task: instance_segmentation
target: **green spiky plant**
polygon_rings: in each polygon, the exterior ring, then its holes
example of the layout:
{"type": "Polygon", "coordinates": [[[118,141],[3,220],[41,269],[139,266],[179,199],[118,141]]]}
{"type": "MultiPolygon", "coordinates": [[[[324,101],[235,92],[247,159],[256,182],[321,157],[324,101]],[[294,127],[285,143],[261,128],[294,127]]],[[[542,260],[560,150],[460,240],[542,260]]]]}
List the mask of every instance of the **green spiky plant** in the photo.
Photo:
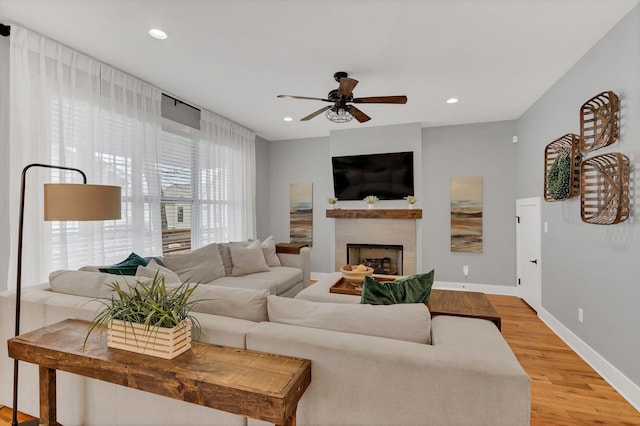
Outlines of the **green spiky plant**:
{"type": "Polygon", "coordinates": [[[155,327],[173,328],[185,320],[191,321],[193,334],[196,339],[201,335],[201,327],[197,318],[191,314],[193,305],[202,300],[191,300],[191,296],[199,284],[182,283],[178,286],[167,289],[164,278],[156,274],[152,280],[148,283],[137,281],[135,285],[128,285],[127,288],[122,288],[119,283],[108,284],[114,293],[109,299],[96,299],[102,306],[98,310],[88,330],[84,342],[85,346],[91,333],[97,329],[104,330],[104,326],[109,326],[113,320],[121,320],[128,325],[135,324],[145,325],[145,332],[155,327]]]}

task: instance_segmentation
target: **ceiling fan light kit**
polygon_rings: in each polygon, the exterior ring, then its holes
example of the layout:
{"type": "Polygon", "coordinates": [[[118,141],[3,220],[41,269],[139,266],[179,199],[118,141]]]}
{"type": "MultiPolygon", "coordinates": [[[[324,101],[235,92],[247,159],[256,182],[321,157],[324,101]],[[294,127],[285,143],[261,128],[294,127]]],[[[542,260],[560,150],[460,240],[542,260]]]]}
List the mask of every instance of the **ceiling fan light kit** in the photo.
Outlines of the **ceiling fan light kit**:
{"type": "Polygon", "coordinates": [[[278,98],[292,99],[315,100],[333,103],[333,106],[326,106],[302,118],[300,121],[307,121],[323,113],[331,121],[337,123],[345,123],[351,121],[354,117],[358,122],[364,123],[372,118],[350,103],[371,103],[394,104],[404,104],[408,101],[406,96],[389,96],[373,97],[353,98],[353,90],[359,81],[349,78],[347,72],[339,71],[334,74],[334,78],[339,84],[338,89],[331,90],[328,94],[326,99],[322,98],[286,95],[278,95],[278,98]]]}

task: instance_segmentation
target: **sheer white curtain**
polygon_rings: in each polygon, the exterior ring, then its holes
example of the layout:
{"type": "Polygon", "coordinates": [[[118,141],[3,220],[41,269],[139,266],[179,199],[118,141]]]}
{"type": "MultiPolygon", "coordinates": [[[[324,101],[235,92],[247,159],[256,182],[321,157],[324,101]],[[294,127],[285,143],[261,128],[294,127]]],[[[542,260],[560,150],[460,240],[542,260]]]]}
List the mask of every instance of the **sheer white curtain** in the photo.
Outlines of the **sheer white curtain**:
{"type": "Polygon", "coordinates": [[[10,39],[11,116],[10,123],[10,183],[12,247],[9,287],[14,286],[16,258],[20,177],[22,168],[29,163],[37,162],[78,168],[86,172],[88,183],[117,185],[122,187],[122,219],[118,221],[94,222],[44,222],[42,214],[42,182],[82,182],[77,173],[31,169],[27,178],[27,189],[23,261],[23,284],[27,285],[46,281],[48,272],[55,269],[76,268],[83,265],[109,264],[123,260],[132,250],[141,255],[161,254],[160,187],[157,166],[161,129],[161,90],[56,42],[13,24],[10,39]]]}
{"type": "Polygon", "coordinates": [[[197,171],[197,193],[194,219],[200,226],[193,229],[200,229],[191,237],[196,247],[212,242],[237,241],[256,237],[255,184],[255,133],[209,111],[201,110],[201,136],[196,155],[197,171]]]}

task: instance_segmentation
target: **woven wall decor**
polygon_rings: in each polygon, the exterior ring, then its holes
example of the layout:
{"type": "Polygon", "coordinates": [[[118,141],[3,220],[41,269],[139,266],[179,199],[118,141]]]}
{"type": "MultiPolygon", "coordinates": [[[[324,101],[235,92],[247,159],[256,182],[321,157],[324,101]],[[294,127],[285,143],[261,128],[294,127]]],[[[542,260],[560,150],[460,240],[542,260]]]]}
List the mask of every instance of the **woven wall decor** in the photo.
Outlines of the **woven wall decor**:
{"type": "Polygon", "coordinates": [[[579,136],[575,134],[567,134],[548,144],[545,149],[544,197],[547,202],[559,201],[573,197],[579,194],[580,190],[580,167],[581,155],[579,151],[579,136]]]}
{"type": "Polygon", "coordinates": [[[618,98],[616,94],[610,91],[600,93],[583,104],[580,110],[580,150],[583,154],[589,152],[605,147],[615,142],[618,137],[618,98]]]}
{"type": "Polygon", "coordinates": [[[587,223],[607,225],[619,223],[625,221],[629,215],[629,197],[630,163],[629,158],[619,153],[608,153],[584,160],[581,165],[581,186],[580,199],[582,220],[587,223]]]}

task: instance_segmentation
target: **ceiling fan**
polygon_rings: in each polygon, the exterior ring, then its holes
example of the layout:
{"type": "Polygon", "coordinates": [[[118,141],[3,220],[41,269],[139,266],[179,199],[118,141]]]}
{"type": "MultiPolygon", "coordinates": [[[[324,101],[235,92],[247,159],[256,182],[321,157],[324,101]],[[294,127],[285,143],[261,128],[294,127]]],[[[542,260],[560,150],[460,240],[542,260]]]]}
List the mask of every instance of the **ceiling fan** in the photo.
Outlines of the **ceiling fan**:
{"type": "Polygon", "coordinates": [[[302,118],[300,121],[307,121],[325,112],[326,117],[331,121],[339,123],[347,122],[354,118],[361,123],[369,121],[370,117],[352,104],[367,103],[398,104],[404,104],[408,101],[406,96],[391,96],[369,97],[353,98],[353,90],[359,81],[349,78],[347,72],[339,71],[334,74],[334,78],[339,84],[338,89],[331,90],[328,94],[326,98],[320,98],[285,95],[278,95],[277,98],[293,99],[316,100],[332,103],[333,105],[326,106],[302,118]]]}

